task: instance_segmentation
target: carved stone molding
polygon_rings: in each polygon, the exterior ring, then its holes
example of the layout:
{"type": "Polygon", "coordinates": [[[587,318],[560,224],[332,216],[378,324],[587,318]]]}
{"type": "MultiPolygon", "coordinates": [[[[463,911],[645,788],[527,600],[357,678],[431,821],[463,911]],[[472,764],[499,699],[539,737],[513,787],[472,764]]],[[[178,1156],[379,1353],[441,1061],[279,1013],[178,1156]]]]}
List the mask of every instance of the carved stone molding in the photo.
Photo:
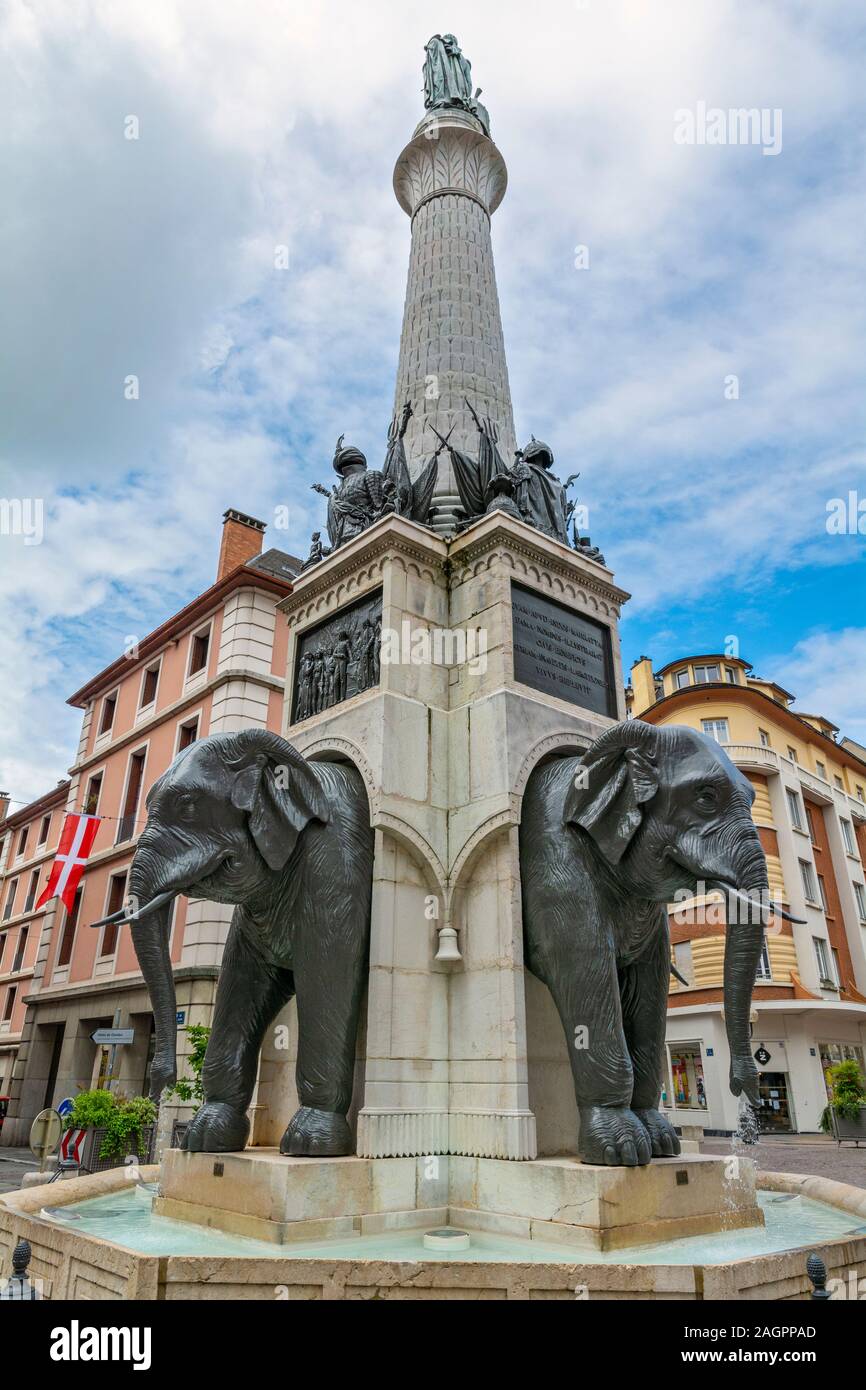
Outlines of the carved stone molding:
{"type": "Polygon", "coordinates": [[[477,201],[489,216],[501,203],[507,187],[507,167],[497,147],[475,122],[470,125],[440,112],[405,148],[398,159],[393,176],[394,191],[400,205],[408,215],[414,216],[422,202],[433,196],[457,193],[466,195],[477,201]]]}
{"type": "Polygon", "coordinates": [[[357,1153],[362,1157],[407,1157],[431,1155],[453,1155],[530,1161],[537,1156],[535,1115],[529,1110],[506,1111],[422,1109],[404,1110],[364,1107],[358,1114],[357,1153]]]}

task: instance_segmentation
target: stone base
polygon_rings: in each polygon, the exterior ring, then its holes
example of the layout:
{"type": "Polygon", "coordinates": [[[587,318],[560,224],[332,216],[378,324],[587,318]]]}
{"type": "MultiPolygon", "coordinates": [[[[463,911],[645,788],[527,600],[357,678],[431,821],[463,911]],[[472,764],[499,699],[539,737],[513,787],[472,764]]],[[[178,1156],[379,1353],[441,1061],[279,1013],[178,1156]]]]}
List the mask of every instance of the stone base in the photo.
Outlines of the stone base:
{"type": "Polygon", "coordinates": [[[171,1149],[164,1155],[157,1211],[162,1215],[278,1243],[365,1234],[418,1226],[450,1225],[572,1245],[579,1249],[607,1250],[764,1223],[756,1198],[754,1164],[740,1159],[736,1178],[726,1179],[727,1160],[709,1155],[657,1160],[638,1170],[589,1165],[569,1157],[525,1162],[467,1157],[291,1159],[269,1148],[228,1155],[190,1154],[171,1149]]]}

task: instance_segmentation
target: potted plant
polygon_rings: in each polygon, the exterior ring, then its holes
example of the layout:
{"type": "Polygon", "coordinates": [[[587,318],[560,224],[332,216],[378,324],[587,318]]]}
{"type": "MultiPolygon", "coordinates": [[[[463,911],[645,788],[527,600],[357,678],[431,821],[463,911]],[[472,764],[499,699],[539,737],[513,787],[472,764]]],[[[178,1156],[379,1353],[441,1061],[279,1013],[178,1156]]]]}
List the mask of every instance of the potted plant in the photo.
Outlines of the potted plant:
{"type": "Polygon", "coordinates": [[[846,1060],[835,1065],[830,1069],[831,1099],[822,1116],[821,1127],[826,1132],[831,1132],[839,1145],[844,1141],[853,1141],[859,1145],[861,1140],[866,1141],[866,1082],[856,1060],[846,1060]]]}
{"type": "MultiPolygon", "coordinates": [[[[184,1030],[190,1043],[190,1051],[186,1060],[192,1076],[182,1078],[164,1092],[164,1099],[173,1096],[184,1102],[193,1104],[195,1113],[203,1103],[202,1071],[211,1028],[205,1025],[193,1024],[187,1026],[184,1030]]],[[[192,1117],[186,1120],[175,1120],[172,1129],[171,1147],[178,1147],[192,1117]]]]}
{"type": "Polygon", "coordinates": [[[144,1096],[129,1098],[104,1089],[79,1092],[66,1119],[66,1129],[82,1129],[87,1131],[79,1165],[81,1173],[92,1173],[123,1165],[130,1156],[147,1163],[152,1146],[156,1116],[156,1106],[144,1096]]]}

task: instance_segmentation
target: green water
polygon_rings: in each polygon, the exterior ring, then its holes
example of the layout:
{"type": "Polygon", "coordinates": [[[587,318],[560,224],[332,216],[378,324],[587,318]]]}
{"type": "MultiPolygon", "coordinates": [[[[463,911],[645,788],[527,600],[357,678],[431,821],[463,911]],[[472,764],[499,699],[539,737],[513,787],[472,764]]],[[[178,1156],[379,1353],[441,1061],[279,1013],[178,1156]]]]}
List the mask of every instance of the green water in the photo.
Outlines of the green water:
{"type": "Polygon", "coordinates": [[[85,1234],[113,1242],[140,1253],[166,1255],[234,1256],[311,1259],[366,1259],[438,1262],[497,1262],[633,1264],[712,1264],[765,1255],[866,1230],[861,1218],[805,1197],[761,1191],[758,1199],[765,1216],[766,1226],[667,1241],[605,1253],[578,1250],[563,1245],[472,1231],[469,1251],[428,1250],[422,1244],[423,1229],[279,1245],[232,1235],[153,1214],[148,1193],[133,1189],[50,1210],[48,1218],[85,1234]]]}

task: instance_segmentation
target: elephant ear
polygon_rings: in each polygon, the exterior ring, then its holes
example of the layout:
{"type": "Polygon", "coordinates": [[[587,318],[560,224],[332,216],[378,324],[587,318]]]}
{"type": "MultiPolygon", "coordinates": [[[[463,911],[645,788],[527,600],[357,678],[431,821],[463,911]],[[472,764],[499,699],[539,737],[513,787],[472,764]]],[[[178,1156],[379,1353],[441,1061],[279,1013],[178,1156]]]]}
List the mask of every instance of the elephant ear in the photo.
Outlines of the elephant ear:
{"type": "Polygon", "coordinates": [[[642,807],[658,792],[659,780],[656,758],[657,730],[637,719],[612,726],[587,751],[581,760],[565,800],[564,819],[566,823],[579,825],[591,836],[609,863],[618,864],[642,822],[642,807]]]}
{"type": "Polygon", "coordinates": [[[329,823],[330,809],[324,792],[311,764],[286,741],[267,730],[246,730],[234,736],[235,754],[228,762],[236,773],[231,795],[232,804],[247,813],[250,833],[258,851],[271,869],[281,870],[293,851],[301,833],[312,820],[329,823]]]}

